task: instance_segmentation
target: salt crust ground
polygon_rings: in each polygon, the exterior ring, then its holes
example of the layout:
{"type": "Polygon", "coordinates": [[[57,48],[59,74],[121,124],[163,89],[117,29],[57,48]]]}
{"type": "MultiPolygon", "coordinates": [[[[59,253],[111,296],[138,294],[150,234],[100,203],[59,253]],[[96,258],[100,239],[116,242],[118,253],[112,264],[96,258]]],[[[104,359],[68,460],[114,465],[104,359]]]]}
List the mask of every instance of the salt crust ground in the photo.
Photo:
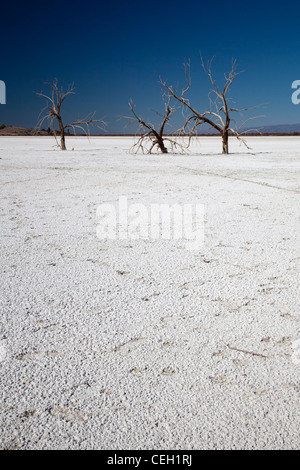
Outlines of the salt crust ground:
{"type": "Polygon", "coordinates": [[[51,138],[2,137],[0,141],[1,221],[0,234],[1,244],[0,311],[1,448],[10,449],[296,449],[300,446],[299,425],[300,362],[299,357],[300,321],[299,298],[299,190],[300,138],[249,138],[250,151],[231,141],[232,156],[219,155],[221,143],[218,138],[203,138],[194,144],[189,155],[145,156],[128,154],[132,138],[76,138],[68,141],[69,151],[63,153],[56,149],[51,138]],[[102,202],[116,202],[121,194],[133,202],[202,203],[206,209],[205,242],[200,251],[187,251],[180,241],[101,241],[96,236],[96,208],[102,202]],[[230,349],[235,348],[260,354],[264,357],[230,349]]]}

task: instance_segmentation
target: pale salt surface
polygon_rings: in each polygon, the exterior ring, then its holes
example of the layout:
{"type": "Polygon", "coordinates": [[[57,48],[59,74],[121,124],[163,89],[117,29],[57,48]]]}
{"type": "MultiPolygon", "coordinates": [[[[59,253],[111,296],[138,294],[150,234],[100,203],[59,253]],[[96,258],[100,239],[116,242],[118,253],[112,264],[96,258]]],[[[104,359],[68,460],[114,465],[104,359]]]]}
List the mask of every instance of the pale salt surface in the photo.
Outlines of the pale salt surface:
{"type": "Polygon", "coordinates": [[[1,403],[1,449],[298,449],[299,445],[300,411],[299,208],[300,137],[249,137],[250,151],[230,139],[231,156],[220,155],[220,138],[202,138],[193,144],[188,155],[131,155],[129,151],[133,138],[76,138],[67,140],[68,152],[59,151],[50,137],[2,137],[0,141],[1,221],[0,333],[1,403]],[[203,246],[197,251],[188,251],[180,240],[99,240],[96,235],[98,204],[117,202],[120,195],[127,196],[129,201],[147,204],[156,203],[205,204],[205,238],[203,246]]]}

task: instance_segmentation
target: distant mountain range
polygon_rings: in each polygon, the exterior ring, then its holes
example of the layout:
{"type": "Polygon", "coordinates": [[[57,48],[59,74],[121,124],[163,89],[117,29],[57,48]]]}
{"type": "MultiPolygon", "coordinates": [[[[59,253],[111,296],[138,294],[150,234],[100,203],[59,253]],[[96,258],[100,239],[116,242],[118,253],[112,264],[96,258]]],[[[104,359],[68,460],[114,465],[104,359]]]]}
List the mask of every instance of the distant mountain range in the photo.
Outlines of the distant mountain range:
{"type": "Polygon", "coordinates": [[[38,131],[34,129],[30,128],[26,128],[15,126],[7,126],[3,124],[4,125],[0,125],[0,136],[22,136],[43,135],[48,135],[48,132],[44,130],[38,131]]]}
{"type": "Polygon", "coordinates": [[[283,134],[287,134],[300,133],[300,124],[281,124],[283,125],[278,125],[266,126],[259,128],[259,131],[264,134],[269,133],[283,134]]]}
{"type": "MultiPolygon", "coordinates": [[[[287,135],[300,134],[300,124],[283,124],[281,125],[263,126],[257,128],[257,131],[253,131],[253,129],[245,129],[250,135],[255,134],[268,134],[287,135]]],[[[43,130],[37,130],[30,128],[26,128],[15,126],[8,126],[4,125],[0,125],[0,136],[26,136],[41,135],[39,136],[53,135],[53,133],[49,131],[43,130]]],[[[198,135],[214,135],[218,133],[213,129],[204,129],[200,130],[198,135]]],[[[107,134],[100,134],[109,136],[116,135],[128,135],[126,134],[115,134],[105,133],[107,134]]]]}
{"type": "MultiPolygon", "coordinates": [[[[280,134],[278,135],[287,134],[300,134],[300,124],[284,124],[280,125],[277,125],[265,126],[254,128],[248,128],[243,129],[244,132],[248,132],[250,134],[280,134]],[[255,130],[252,129],[257,129],[255,130]]],[[[217,131],[213,129],[208,129],[207,131],[203,129],[202,133],[200,130],[199,134],[203,134],[212,135],[217,134],[217,131]]]]}

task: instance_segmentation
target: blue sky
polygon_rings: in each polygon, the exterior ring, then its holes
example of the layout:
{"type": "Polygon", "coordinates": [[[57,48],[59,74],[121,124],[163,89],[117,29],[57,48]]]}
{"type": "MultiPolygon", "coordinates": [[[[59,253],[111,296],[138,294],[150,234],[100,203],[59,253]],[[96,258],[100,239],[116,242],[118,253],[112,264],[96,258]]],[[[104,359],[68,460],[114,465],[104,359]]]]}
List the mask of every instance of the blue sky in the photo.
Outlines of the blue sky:
{"type": "MultiPolygon", "coordinates": [[[[294,80],[300,80],[300,4],[295,2],[277,2],[204,1],[110,1],[35,2],[14,2],[1,5],[1,46],[0,79],[5,81],[7,89],[7,105],[0,105],[0,123],[31,127],[36,125],[39,112],[45,102],[32,92],[46,90],[45,81],[51,81],[56,77],[65,88],[74,81],[77,93],[66,102],[64,113],[65,121],[73,120],[84,116],[91,111],[96,111],[98,117],[108,122],[108,133],[124,132],[124,120],[117,119],[119,115],[129,114],[128,102],[131,97],[134,101],[138,112],[147,119],[156,120],[152,109],[161,110],[161,100],[157,73],[171,84],[184,85],[183,61],[191,59],[192,85],[190,97],[196,107],[206,110],[209,81],[201,70],[200,51],[206,61],[214,56],[214,70],[218,82],[222,85],[223,73],[230,69],[232,57],[237,59],[239,69],[244,71],[233,85],[231,95],[241,107],[245,107],[268,103],[255,113],[267,116],[257,121],[256,125],[300,123],[300,107],[291,103],[291,85],[294,80]]],[[[174,122],[174,127],[182,121],[179,113],[174,122]]],[[[135,127],[128,127],[127,132],[134,131],[135,127]]]]}

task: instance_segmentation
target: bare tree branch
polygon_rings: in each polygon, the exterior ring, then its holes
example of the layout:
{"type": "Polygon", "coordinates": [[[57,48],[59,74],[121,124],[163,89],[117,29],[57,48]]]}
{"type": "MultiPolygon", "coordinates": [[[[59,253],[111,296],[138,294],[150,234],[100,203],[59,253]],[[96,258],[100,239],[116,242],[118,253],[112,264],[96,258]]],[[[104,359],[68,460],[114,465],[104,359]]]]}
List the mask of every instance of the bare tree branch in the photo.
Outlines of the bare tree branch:
{"type": "Polygon", "coordinates": [[[136,152],[140,151],[151,154],[155,148],[159,149],[164,154],[168,153],[168,149],[165,143],[169,143],[172,151],[178,147],[182,150],[184,149],[183,145],[179,143],[176,139],[166,135],[165,130],[171,118],[177,109],[176,103],[172,105],[172,96],[164,91],[163,87],[161,90],[161,94],[164,105],[164,112],[160,113],[156,112],[156,114],[162,118],[157,131],[153,124],[145,121],[136,113],[134,104],[132,100],[128,103],[133,116],[120,116],[123,118],[138,123],[137,135],[138,133],[140,135],[136,143],[133,145],[132,150],[136,152]],[[150,147],[146,144],[150,144],[150,147]]]}
{"type": "Polygon", "coordinates": [[[46,120],[51,128],[57,143],[57,134],[55,128],[55,122],[57,122],[59,126],[60,138],[60,143],[59,145],[62,150],[66,150],[65,135],[66,129],[71,128],[76,135],[76,129],[81,130],[84,134],[89,135],[90,126],[94,126],[102,130],[104,130],[106,124],[103,120],[94,119],[95,112],[91,113],[85,118],[66,125],[63,124],[61,113],[62,104],[68,96],[75,94],[75,89],[74,84],[70,85],[65,92],[62,87],[59,88],[57,78],[52,82],[45,82],[50,88],[50,93],[46,94],[43,92],[35,92],[35,94],[46,99],[47,100],[47,104],[41,111],[38,118],[37,128],[41,128],[42,125],[46,120]]]}
{"type": "Polygon", "coordinates": [[[161,86],[165,88],[171,97],[178,101],[189,113],[185,119],[185,123],[180,130],[181,133],[186,133],[190,137],[196,133],[197,127],[206,124],[216,130],[222,137],[222,149],[225,154],[229,154],[228,143],[230,134],[232,134],[246,146],[245,140],[241,138],[241,130],[247,121],[263,116],[251,117],[244,121],[242,125],[237,129],[231,128],[232,113],[240,113],[244,111],[248,111],[259,108],[257,106],[250,108],[239,109],[235,107],[230,107],[228,104],[234,102],[232,98],[227,95],[233,82],[242,72],[236,70],[237,66],[236,60],[232,61],[231,71],[224,74],[225,82],[222,89],[219,88],[212,73],[212,66],[213,58],[205,65],[201,55],[201,62],[203,70],[209,78],[212,88],[209,92],[208,97],[210,106],[208,110],[202,111],[195,109],[185,95],[191,89],[191,82],[190,61],[184,64],[185,71],[186,85],[182,90],[180,94],[171,86],[165,81],[160,78],[161,86]]]}

